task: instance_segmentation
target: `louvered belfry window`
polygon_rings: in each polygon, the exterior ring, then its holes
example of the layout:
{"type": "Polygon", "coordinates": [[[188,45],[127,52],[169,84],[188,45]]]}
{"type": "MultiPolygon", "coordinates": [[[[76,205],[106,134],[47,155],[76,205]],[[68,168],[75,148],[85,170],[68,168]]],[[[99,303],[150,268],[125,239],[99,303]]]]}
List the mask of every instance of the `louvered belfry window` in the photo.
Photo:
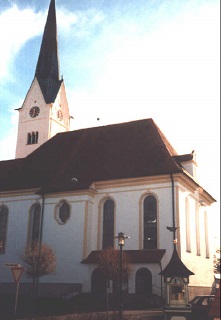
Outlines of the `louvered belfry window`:
{"type": "Polygon", "coordinates": [[[27,138],[27,144],[29,145],[33,144],[37,144],[38,143],[38,139],[39,135],[38,131],[34,132],[28,133],[27,138]]]}

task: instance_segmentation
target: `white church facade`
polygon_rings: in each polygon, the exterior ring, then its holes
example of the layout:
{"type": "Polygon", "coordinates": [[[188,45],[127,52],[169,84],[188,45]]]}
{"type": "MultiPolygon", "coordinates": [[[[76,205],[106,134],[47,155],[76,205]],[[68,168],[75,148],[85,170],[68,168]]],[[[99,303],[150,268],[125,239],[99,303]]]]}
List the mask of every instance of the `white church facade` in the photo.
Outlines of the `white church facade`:
{"type": "MultiPolygon", "coordinates": [[[[55,1],[51,0],[35,76],[22,106],[19,110],[19,121],[16,160],[0,161],[0,292],[9,292],[14,289],[12,275],[4,265],[8,263],[20,262],[20,254],[26,246],[36,240],[49,245],[54,250],[57,262],[56,273],[40,278],[40,293],[49,295],[64,296],[71,292],[95,292],[101,278],[99,273],[97,257],[98,253],[108,247],[118,248],[116,237],[121,231],[131,238],[125,241],[124,251],[128,253],[131,269],[131,273],[125,286],[128,293],[150,292],[160,294],[163,287],[161,272],[169,262],[173,253],[175,242],[177,251],[185,266],[195,274],[190,276],[189,291],[191,296],[210,293],[214,278],[213,269],[213,253],[211,245],[210,223],[213,219],[211,207],[215,200],[197,181],[195,152],[179,156],[152,118],[100,127],[69,131],[70,117],[63,79],[59,79],[55,1]]],[[[27,290],[30,280],[22,274],[20,285],[23,291],[27,290]]]]}

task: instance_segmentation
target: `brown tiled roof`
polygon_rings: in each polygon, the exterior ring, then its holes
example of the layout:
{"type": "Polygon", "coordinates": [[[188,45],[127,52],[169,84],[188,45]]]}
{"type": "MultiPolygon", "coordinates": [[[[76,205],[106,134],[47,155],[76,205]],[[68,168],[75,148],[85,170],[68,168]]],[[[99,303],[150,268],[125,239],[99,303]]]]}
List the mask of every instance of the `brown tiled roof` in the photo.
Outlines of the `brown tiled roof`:
{"type": "MultiPolygon", "coordinates": [[[[157,249],[155,250],[124,250],[124,252],[127,256],[129,263],[159,263],[164,255],[166,250],[164,249],[157,249]]],[[[102,251],[103,250],[99,250],[97,251],[93,251],[89,254],[87,258],[82,261],[82,263],[89,264],[97,264],[99,260],[99,255],[102,251]]]]}
{"type": "Polygon", "coordinates": [[[9,190],[29,188],[42,188],[42,192],[64,191],[86,189],[95,181],[130,178],[160,175],[182,172],[181,168],[172,157],[177,154],[163,135],[152,119],[147,119],[105,126],[84,129],[58,134],[45,143],[24,159],[20,159],[0,162],[0,190],[9,190]],[[74,176],[78,180],[78,184],[73,184],[71,180],[74,176]]]}
{"type": "Polygon", "coordinates": [[[192,275],[194,275],[194,273],[187,268],[180,259],[176,249],[174,249],[171,259],[168,264],[160,274],[164,276],[167,276],[172,277],[170,276],[186,277],[192,275]]]}
{"type": "Polygon", "coordinates": [[[174,158],[178,163],[179,161],[179,163],[193,160],[193,154],[191,153],[192,154],[187,154],[174,156],[174,158]]]}

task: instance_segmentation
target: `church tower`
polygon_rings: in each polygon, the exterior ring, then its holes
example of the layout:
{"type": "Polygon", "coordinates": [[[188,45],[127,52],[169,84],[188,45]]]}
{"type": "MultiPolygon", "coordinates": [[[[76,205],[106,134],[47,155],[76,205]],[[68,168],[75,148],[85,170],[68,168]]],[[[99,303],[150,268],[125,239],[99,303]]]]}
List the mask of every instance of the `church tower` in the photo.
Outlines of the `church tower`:
{"type": "Polygon", "coordinates": [[[17,109],[19,113],[18,133],[16,151],[16,158],[21,158],[25,157],[56,134],[62,132],[69,131],[70,125],[70,117],[64,82],[60,77],[59,72],[58,46],[57,37],[57,28],[56,17],[55,0],[51,0],[39,55],[34,78],[21,108],[17,109]]]}

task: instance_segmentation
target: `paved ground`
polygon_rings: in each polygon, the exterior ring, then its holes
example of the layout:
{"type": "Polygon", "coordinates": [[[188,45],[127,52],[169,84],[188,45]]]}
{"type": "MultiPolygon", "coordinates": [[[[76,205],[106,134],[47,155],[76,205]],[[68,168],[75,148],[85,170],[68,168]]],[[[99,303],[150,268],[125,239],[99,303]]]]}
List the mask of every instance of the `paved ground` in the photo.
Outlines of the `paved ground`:
{"type": "MultiPolygon", "coordinates": [[[[57,316],[38,318],[34,318],[31,320],[85,320],[108,320],[106,319],[113,320],[119,320],[117,311],[114,312],[114,317],[112,312],[110,310],[109,317],[108,319],[107,314],[108,313],[95,313],[97,312],[82,314],[71,314],[63,316],[57,316]]],[[[163,313],[162,311],[154,310],[148,310],[150,311],[144,310],[139,310],[134,311],[130,310],[128,311],[123,311],[123,319],[126,320],[163,320],[163,313]]],[[[26,320],[28,319],[24,319],[22,320],[26,320]]]]}
{"type": "Polygon", "coordinates": [[[136,320],[134,319],[141,320],[160,320],[164,318],[163,315],[163,311],[159,310],[143,310],[137,311],[137,310],[135,311],[124,311],[125,318],[127,319],[131,319],[136,320]]]}

